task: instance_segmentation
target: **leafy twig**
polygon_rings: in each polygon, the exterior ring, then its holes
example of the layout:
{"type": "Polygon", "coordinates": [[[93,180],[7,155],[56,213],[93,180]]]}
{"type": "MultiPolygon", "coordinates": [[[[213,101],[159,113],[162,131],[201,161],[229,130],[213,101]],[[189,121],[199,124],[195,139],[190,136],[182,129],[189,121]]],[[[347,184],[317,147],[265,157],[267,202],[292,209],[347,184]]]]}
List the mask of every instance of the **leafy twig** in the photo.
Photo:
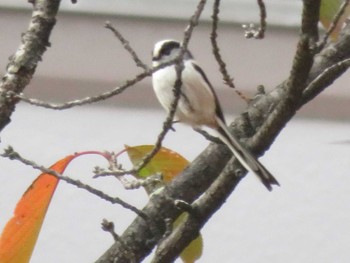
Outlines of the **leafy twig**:
{"type": "Polygon", "coordinates": [[[63,175],[55,171],[44,166],[38,164],[30,160],[24,158],[17,152],[13,148],[9,146],[9,147],[5,149],[4,153],[0,154],[2,157],[11,159],[12,160],[16,160],[22,163],[40,171],[46,173],[53,175],[59,179],[64,181],[81,189],[83,189],[113,204],[118,204],[125,208],[130,210],[134,212],[141,217],[147,220],[147,216],[140,210],[119,198],[117,197],[112,197],[99,190],[92,187],[79,181],[63,175]]]}

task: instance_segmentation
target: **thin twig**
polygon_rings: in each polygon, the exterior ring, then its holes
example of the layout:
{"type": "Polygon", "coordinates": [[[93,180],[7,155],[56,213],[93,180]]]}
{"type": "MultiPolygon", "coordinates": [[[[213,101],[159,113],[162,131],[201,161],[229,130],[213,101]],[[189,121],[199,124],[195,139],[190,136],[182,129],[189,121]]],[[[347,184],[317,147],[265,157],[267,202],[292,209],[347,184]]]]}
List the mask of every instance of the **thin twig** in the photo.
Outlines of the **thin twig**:
{"type": "Polygon", "coordinates": [[[83,99],[78,99],[60,104],[49,103],[47,102],[32,98],[29,98],[22,94],[17,95],[13,93],[7,92],[7,96],[11,96],[17,98],[18,98],[27,103],[33,105],[49,109],[58,110],[64,110],[69,109],[76,106],[82,106],[88,104],[95,103],[110,98],[123,92],[123,91],[139,82],[145,78],[152,75],[152,73],[160,69],[175,63],[175,60],[163,63],[163,64],[159,66],[145,71],[137,75],[133,78],[129,80],[126,80],[124,84],[120,86],[116,87],[109,91],[100,94],[95,96],[82,98],[83,99]]]}
{"type": "Polygon", "coordinates": [[[266,27],[266,16],[267,18],[266,8],[264,3],[263,0],[257,0],[260,12],[260,26],[256,39],[263,39],[265,35],[266,27]]]}
{"type": "Polygon", "coordinates": [[[334,75],[336,75],[343,72],[350,67],[350,58],[342,61],[338,62],[327,68],[320,74],[314,79],[310,82],[303,92],[303,98],[302,102],[303,104],[313,98],[313,95],[318,93],[320,92],[320,88],[321,86],[325,88],[325,87],[324,83],[331,82],[333,82],[334,78],[334,75]]]}
{"type": "Polygon", "coordinates": [[[340,19],[341,18],[350,2],[350,0],[344,0],[344,1],[339,9],[337,13],[334,17],[331,24],[328,29],[322,40],[318,45],[318,51],[321,51],[325,46],[331,34],[332,34],[336,27],[340,19]]]}
{"type": "Polygon", "coordinates": [[[144,219],[146,220],[149,218],[142,211],[117,197],[112,197],[99,190],[92,187],[79,181],[63,175],[55,171],[44,166],[38,164],[30,160],[24,158],[10,146],[5,149],[4,153],[0,154],[1,157],[8,158],[12,160],[16,160],[22,163],[40,171],[46,173],[53,175],[59,179],[64,181],[81,189],[83,189],[113,204],[118,204],[127,209],[131,210],[144,219]]]}
{"type": "Polygon", "coordinates": [[[129,41],[127,41],[119,31],[108,21],[106,21],[105,24],[105,28],[106,28],[112,31],[122,44],[126,51],[129,53],[136,64],[136,66],[143,68],[146,71],[150,70],[149,69],[149,67],[144,63],[141,60],[131,46],[130,47],[129,41]]]}
{"type": "Polygon", "coordinates": [[[247,102],[250,100],[243,94],[243,93],[236,89],[234,83],[233,84],[233,79],[229,74],[226,67],[226,64],[223,59],[220,53],[220,49],[217,40],[217,32],[219,17],[218,15],[220,11],[219,7],[220,5],[220,0],[215,0],[214,2],[212,18],[212,29],[210,37],[212,45],[212,51],[216,60],[218,63],[220,72],[221,72],[225,84],[234,89],[238,96],[247,102]]]}
{"type": "Polygon", "coordinates": [[[183,42],[182,44],[183,50],[186,50],[190,39],[192,35],[194,27],[198,25],[199,18],[205,6],[206,2],[206,0],[201,0],[198,4],[195,12],[190,19],[189,24],[186,29],[184,33],[183,42]]]}
{"type": "Polygon", "coordinates": [[[214,136],[210,134],[206,131],[202,129],[198,128],[194,128],[194,131],[198,132],[200,134],[207,140],[214,143],[219,144],[223,144],[223,143],[219,138],[214,136]]]}

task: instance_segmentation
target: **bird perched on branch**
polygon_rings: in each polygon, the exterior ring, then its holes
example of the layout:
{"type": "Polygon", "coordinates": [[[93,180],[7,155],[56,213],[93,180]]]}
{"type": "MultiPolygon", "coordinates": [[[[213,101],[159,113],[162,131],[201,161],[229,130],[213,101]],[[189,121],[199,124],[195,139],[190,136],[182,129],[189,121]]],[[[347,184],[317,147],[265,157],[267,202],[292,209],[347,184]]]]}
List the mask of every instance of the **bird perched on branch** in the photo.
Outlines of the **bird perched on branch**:
{"type": "MultiPolygon", "coordinates": [[[[175,113],[175,119],[196,128],[203,126],[211,128],[219,138],[232,152],[245,169],[253,173],[258,177],[268,190],[272,191],[272,185],[279,185],[278,181],[271,174],[249,151],[243,147],[240,143],[229,131],[225,123],[225,120],[217,97],[214,90],[204,72],[194,59],[191,53],[187,50],[182,50],[181,43],[175,40],[163,40],[155,44],[152,55],[153,66],[155,67],[175,59],[183,52],[183,69],[181,73],[181,81],[182,85],[179,94],[178,104],[175,113]]],[[[156,95],[161,105],[169,112],[171,109],[174,99],[174,94],[173,90],[177,79],[177,75],[175,63],[160,69],[153,73],[152,78],[153,87],[156,95]]]]}

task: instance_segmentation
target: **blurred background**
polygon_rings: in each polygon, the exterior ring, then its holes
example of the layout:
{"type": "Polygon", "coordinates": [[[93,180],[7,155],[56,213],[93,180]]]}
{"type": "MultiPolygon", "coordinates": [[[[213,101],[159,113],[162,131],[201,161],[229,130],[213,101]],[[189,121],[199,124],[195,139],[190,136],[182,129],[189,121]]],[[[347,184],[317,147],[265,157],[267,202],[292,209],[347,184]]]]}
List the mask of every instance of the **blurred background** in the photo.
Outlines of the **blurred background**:
{"type": "MultiPolygon", "coordinates": [[[[251,174],[244,179],[224,206],[203,228],[204,252],[199,262],[343,262],[350,259],[349,245],[350,235],[349,189],[350,185],[349,163],[350,136],[348,83],[350,78],[347,72],[327,90],[301,110],[282,132],[270,149],[261,160],[281,183],[281,187],[269,194],[251,174]]],[[[119,42],[110,31],[104,28],[104,23],[109,20],[123,35],[146,64],[151,64],[151,51],[155,42],[167,38],[181,39],[189,18],[195,10],[197,0],[136,0],[100,1],[85,0],[73,5],[68,1],[63,1],[50,41],[51,46],[44,55],[30,84],[25,91],[26,96],[57,103],[92,96],[112,89],[141,72],[119,42]]],[[[62,111],[54,111],[20,103],[12,117],[12,122],[1,132],[1,148],[11,145],[25,157],[47,166],[69,154],[79,151],[96,150],[121,151],[125,145],[153,144],[161,128],[165,115],[156,100],[151,87],[151,79],[147,78],[115,97],[106,101],[62,111]]],[[[266,0],[268,29],[264,40],[245,40],[242,24],[256,23],[259,18],[259,10],[255,0],[227,0],[222,2],[219,41],[223,57],[238,89],[248,96],[253,96],[258,85],[264,85],[268,92],[288,77],[298,37],[301,1],[266,0]]],[[[116,205],[111,205],[84,191],[62,182],[57,189],[32,258],[32,262],[94,262],[112,243],[112,237],[100,229],[103,217],[114,222],[117,233],[121,234],[136,215],[116,205]]],[[[190,43],[190,49],[217,90],[228,121],[244,110],[245,104],[234,91],[224,85],[210,47],[210,21],[212,1],[208,1],[205,11],[190,43]]],[[[9,55],[14,54],[27,27],[31,16],[31,5],[24,0],[0,0],[0,76],[4,74],[9,55]]],[[[40,172],[13,161],[0,159],[0,230],[6,224],[22,194],[40,172]]],[[[148,201],[143,189],[127,191],[113,178],[91,179],[94,165],[106,166],[105,162],[96,157],[84,157],[73,162],[65,174],[93,185],[114,196],[118,196],[140,208],[148,201]]],[[[178,124],[175,132],[170,132],[163,145],[176,151],[191,161],[207,146],[207,141],[187,127],[178,124]]],[[[126,166],[130,165],[126,157],[120,161],[126,166]]]]}

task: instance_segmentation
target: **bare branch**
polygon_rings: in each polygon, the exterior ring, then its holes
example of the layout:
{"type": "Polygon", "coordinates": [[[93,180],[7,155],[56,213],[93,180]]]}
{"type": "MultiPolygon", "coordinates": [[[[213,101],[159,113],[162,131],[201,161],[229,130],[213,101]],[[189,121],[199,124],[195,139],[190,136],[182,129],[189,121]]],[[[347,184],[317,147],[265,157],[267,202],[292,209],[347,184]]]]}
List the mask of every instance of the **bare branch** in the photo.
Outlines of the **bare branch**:
{"type": "Polygon", "coordinates": [[[87,97],[80,99],[75,100],[60,104],[54,104],[43,101],[37,99],[25,97],[22,93],[14,96],[29,104],[49,109],[58,110],[64,110],[69,109],[76,106],[81,106],[101,101],[105,100],[121,93],[129,87],[134,85],[142,80],[148,76],[150,76],[154,70],[146,71],[139,74],[132,79],[128,80],[122,85],[115,88],[111,90],[98,95],[97,96],[87,97]]]}
{"type": "Polygon", "coordinates": [[[245,95],[235,88],[235,86],[233,82],[233,79],[228,72],[226,66],[226,64],[223,59],[220,53],[220,49],[218,44],[217,41],[217,31],[219,19],[219,14],[220,10],[219,8],[221,0],[215,0],[214,3],[213,7],[212,22],[212,29],[210,37],[212,45],[212,51],[216,60],[218,63],[220,72],[221,72],[225,84],[234,89],[238,96],[244,100],[247,101],[249,100],[245,95]]]}
{"type": "Polygon", "coordinates": [[[265,35],[266,27],[266,16],[267,18],[266,8],[264,3],[263,0],[257,0],[260,12],[260,27],[257,36],[259,39],[263,39],[265,35]]]}
{"type": "Polygon", "coordinates": [[[218,138],[214,136],[213,136],[204,130],[198,128],[194,128],[194,131],[198,132],[200,134],[206,139],[211,142],[213,142],[219,144],[223,144],[223,142],[218,138]]]}
{"type": "Polygon", "coordinates": [[[117,29],[108,21],[105,22],[105,27],[113,32],[115,36],[119,39],[123,46],[126,50],[129,53],[136,64],[136,66],[143,68],[146,71],[150,70],[149,69],[147,65],[141,61],[141,60],[133,49],[130,45],[129,43],[117,29]]]}
{"type": "Polygon", "coordinates": [[[338,62],[327,68],[320,74],[314,79],[310,82],[303,92],[303,102],[301,103],[305,103],[307,102],[313,98],[323,90],[335,80],[335,76],[337,76],[346,71],[350,66],[350,58],[338,62]]]}
{"type": "Polygon", "coordinates": [[[121,93],[130,87],[134,85],[142,80],[147,77],[152,75],[152,73],[160,69],[175,63],[175,61],[170,61],[157,67],[147,70],[137,75],[133,78],[129,80],[125,81],[123,85],[116,87],[109,91],[100,94],[95,96],[82,98],[83,99],[78,99],[64,103],[60,104],[54,104],[43,101],[36,99],[27,97],[22,94],[16,94],[9,92],[5,93],[7,97],[13,97],[18,98],[27,103],[37,106],[49,109],[58,110],[64,110],[69,109],[76,106],[82,106],[88,104],[94,103],[105,100],[121,93]]]}

